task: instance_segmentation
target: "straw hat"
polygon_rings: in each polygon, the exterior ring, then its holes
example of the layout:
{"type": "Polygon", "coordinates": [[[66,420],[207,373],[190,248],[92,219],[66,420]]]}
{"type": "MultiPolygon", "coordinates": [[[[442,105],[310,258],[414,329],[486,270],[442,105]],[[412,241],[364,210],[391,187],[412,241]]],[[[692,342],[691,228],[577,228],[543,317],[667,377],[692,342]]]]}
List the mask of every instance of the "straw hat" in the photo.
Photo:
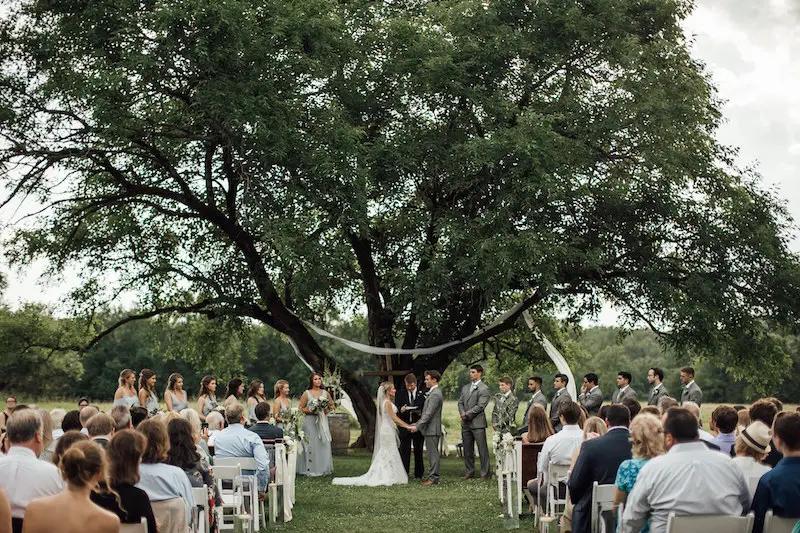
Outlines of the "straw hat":
{"type": "Polygon", "coordinates": [[[740,433],[741,438],[746,445],[759,452],[767,454],[771,451],[770,445],[771,437],[771,433],[769,427],[761,421],[755,421],[740,433]]]}

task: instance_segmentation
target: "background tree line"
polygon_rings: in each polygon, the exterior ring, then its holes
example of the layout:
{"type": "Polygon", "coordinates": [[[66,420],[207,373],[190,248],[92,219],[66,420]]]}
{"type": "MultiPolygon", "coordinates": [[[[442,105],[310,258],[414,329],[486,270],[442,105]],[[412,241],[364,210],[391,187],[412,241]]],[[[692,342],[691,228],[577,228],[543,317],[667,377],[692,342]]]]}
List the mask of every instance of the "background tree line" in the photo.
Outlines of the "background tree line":
{"type": "MultiPolygon", "coordinates": [[[[120,369],[152,368],[159,376],[159,390],[165,387],[168,374],[177,371],[184,376],[187,389],[192,397],[203,374],[217,375],[222,387],[228,379],[238,376],[264,380],[268,392],[277,379],[288,379],[295,397],[306,386],[309,370],[297,357],[285,337],[273,329],[257,323],[242,323],[235,326],[229,322],[187,317],[177,320],[154,319],[133,322],[114,331],[86,352],[52,350],[45,345],[80,336],[71,320],[55,318],[42,306],[26,306],[16,311],[0,307],[0,345],[4,354],[0,361],[0,390],[26,397],[88,397],[98,401],[112,398],[120,369]]],[[[604,395],[609,396],[614,388],[617,373],[625,369],[633,374],[632,385],[643,399],[647,397],[647,370],[654,365],[665,370],[665,385],[675,395],[679,390],[678,369],[687,364],[694,364],[707,402],[742,402],[766,393],[788,401],[800,396],[800,382],[789,379],[775,383],[760,393],[748,379],[734,379],[719,365],[709,361],[692,362],[663,347],[653,332],[643,329],[626,333],[615,327],[593,327],[580,330],[564,330],[557,326],[547,333],[569,361],[579,386],[583,375],[588,372],[597,372],[604,395]]],[[[538,373],[544,380],[544,393],[552,397],[552,379],[556,369],[539,350],[536,339],[522,336],[514,345],[508,342],[487,343],[467,351],[445,372],[441,386],[447,398],[456,399],[461,386],[467,382],[469,365],[478,362],[485,367],[485,379],[493,391],[502,375],[514,376],[516,393],[521,399],[526,395],[527,376],[538,373]]],[[[355,352],[326,338],[318,340],[342,367],[359,376],[363,370],[375,370],[380,362],[372,356],[355,352]]],[[[364,319],[335,322],[331,329],[338,335],[363,342],[368,334],[364,319]]],[[[800,368],[800,355],[795,348],[798,340],[789,337],[785,342],[793,363],[785,377],[793,376],[800,368]]],[[[114,323],[128,312],[108,311],[95,318],[102,323],[114,323]]],[[[377,387],[378,377],[362,378],[371,391],[377,387]]]]}

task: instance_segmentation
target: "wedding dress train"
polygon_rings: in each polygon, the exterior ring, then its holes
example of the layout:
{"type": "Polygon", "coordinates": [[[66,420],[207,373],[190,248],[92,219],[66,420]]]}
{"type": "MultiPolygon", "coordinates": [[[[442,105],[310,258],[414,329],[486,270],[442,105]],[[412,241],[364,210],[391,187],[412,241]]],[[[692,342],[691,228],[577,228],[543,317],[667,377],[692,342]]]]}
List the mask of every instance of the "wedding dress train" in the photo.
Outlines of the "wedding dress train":
{"type": "Polygon", "coordinates": [[[332,485],[363,486],[384,486],[408,483],[408,477],[399,452],[399,444],[398,429],[388,411],[390,408],[392,414],[396,414],[397,408],[392,402],[385,399],[382,387],[378,394],[378,402],[376,432],[372,462],[368,471],[363,475],[356,477],[333,478],[332,485]]]}

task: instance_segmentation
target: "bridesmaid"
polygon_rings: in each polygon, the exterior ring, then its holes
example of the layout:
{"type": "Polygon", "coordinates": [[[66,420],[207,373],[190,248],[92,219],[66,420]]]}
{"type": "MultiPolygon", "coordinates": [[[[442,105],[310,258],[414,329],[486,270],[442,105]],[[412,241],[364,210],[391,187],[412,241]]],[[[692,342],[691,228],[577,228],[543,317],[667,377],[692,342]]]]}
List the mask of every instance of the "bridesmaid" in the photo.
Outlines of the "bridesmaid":
{"type": "Polygon", "coordinates": [[[177,373],[171,373],[168,379],[168,384],[165,393],[165,401],[167,408],[167,412],[179,412],[188,407],[188,394],[183,388],[183,378],[181,374],[177,373]]]}
{"type": "Polygon", "coordinates": [[[255,406],[262,402],[266,403],[267,399],[265,395],[265,391],[263,382],[259,380],[253,380],[248,387],[246,395],[246,401],[248,409],[248,417],[251,424],[257,423],[257,419],[255,415],[255,406]]]}
{"type": "Polygon", "coordinates": [[[198,395],[197,408],[198,415],[202,421],[206,421],[206,416],[217,408],[218,404],[215,396],[215,392],[217,387],[217,379],[213,376],[207,375],[202,378],[200,390],[198,395]]]}
{"type": "Polygon", "coordinates": [[[274,390],[275,398],[272,411],[274,415],[277,426],[281,428],[284,421],[281,417],[281,411],[290,409],[290,403],[288,398],[289,390],[289,383],[285,380],[279,380],[275,383],[274,390]]]}
{"type": "Polygon", "coordinates": [[[138,396],[140,405],[146,409],[150,418],[158,412],[159,408],[157,394],[155,389],[156,375],[154,371],[145,368],[141,370],[139,378],[139,391],[138,396]]]}
{"type": "Polygon", "coordinates": [[[312,412],[306,407],[312,398],[316,399],[324,394],[328,396],[328,400],[333,406],[333,400],[329,392],[322,388],[322,375],[315,372],[310,376],[309,387],[302,395],[299,406],[302,412],[306,414],[302,424],[302,428],[308,441],[308,451],[298,458],[299,462],[297,474],[314,477],[319,476],[333,475],[333,465],[330,432],[327,417],[327,410],[321,415],[312,412]]]}
{"type": "Polygon", "coordinates": [[[130,369],[124,369],[120,374],[118,380],[118,388],[115,393],[113,407],[122,406],[129,408],[134,406],[139,403],[137,392],[135,386],[136,376],[134,371],[130,369]]]}
{"type": "Polygon", "coordinates": [[[227,388],[224,404],[234,401],[238,402],[243,394],[244,390],[244,384],[242,380],[238,378],[234,378],[229,381],[227,388]]]}

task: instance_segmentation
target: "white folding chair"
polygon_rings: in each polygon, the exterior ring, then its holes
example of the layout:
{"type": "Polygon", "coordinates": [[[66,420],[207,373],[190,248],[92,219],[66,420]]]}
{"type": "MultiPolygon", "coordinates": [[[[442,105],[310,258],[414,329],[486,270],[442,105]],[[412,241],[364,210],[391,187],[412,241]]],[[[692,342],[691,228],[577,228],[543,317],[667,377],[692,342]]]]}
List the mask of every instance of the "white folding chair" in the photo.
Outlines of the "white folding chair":
{"type": "MultiPolygon", "coordinates": [[[[148,533],[147,522],[145,518],[142,518],[140,523],[136,524],[120,524],[120,533],[148,533]]],[[[155,533],[154,531],[150,533],[155,533]]]]}
{"type": "Polygon", "coordinates": [[[208,486],[204,484],[202,487],[193,487],[192,491],[196,506],[202,508],[200,515],[196,521],[195,519],[195,532],[198,533],[202,531],[204,533],[209,533],[210,525],[209,512],[210,514],[209,503],[209,490],[208,486]]]}
{"type": "Polygon", "coordinates": [[[601,532],[602,513],[613,510],[613,505],[615,490],[615,485],[611,484],[600,485],[597,481],[593,482],[592,495],[591,520],[591,533],[597,533],[601,532]]]}
{"type": "Polygon", "coordinates": [[[213,469],[214,475],[217,486],[217,491],[222,500],[222,505],[215,507],[217,518],[218,527],[220,531],[227,530],[233,530],[233,515],[236,511],[237,504],[233,489],[233,482],[235,478],[241,475],[241,469],[237,463],[234,465],[220,463],[218,458],[213,469]],[[231,514],[228,515],[229,521],[225,522],[225,510],[231,510],[231,514]],[[230,489],[224,488],[223,482],[229,481],[231,485],[230,489]]]}
{"type": "Polygon", "coordinates": [[[563,483],[566,485],[570,474],[569,465],[561,465],[550,462],[548,467],[547,494],[547,507],[550,517],[558,524],[558,517],[563,513],[568,501],[569,495],[567,490],[564,498],[559,498],[559,483],[563,483]]]}
{"type": "Polygon", "coordinates": [[[773,512],[771,509],[766,512],[764,524],[763,533],[792,533],[796,525],[800,520],[797,518],[787,518],[774,516],[773,512]]]}
{"type": "MultiPolygon", "coordinates": [[[[251,457],[227,457],[225,458],[215,457],[215,465],[230,466],[238,465],[241,470],[249,470],[255,472],[258,467],[255,458],[251,457]]],[[[256,477],[253,474],[253,482],[254,492],[250,497],[257,507],[258,512],[254,513],[254,528],[258,531],[264,519],[266,504],[266,494],[265,497],[265,502],[259,502],[257,491],[258,490],[256,477]]]]}
{"type": "Polygon", "coordinates": [[[666,533],[752,533],[755,514],[751,513],[746,516],[714,515],[678,516],[674,513],[670,513],[667,523],[666,533]]]}

